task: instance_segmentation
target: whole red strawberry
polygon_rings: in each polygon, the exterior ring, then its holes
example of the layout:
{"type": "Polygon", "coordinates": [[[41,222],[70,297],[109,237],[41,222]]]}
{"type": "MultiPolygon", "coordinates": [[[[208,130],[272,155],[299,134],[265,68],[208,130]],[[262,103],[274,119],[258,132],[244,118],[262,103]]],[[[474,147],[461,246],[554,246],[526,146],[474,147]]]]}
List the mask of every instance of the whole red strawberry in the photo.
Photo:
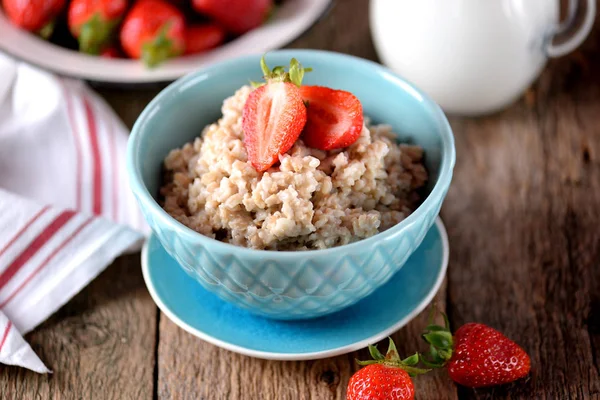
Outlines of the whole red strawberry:
{"type": "Polygon", "coordinates": [[[65,6],[65,0],[2,0],[2,5],[5,12],[10,21],[17,26],[25,30],[38,33],[43,37],[48,38],[52,33],[55,19],[65,6]]]}
{"type": "Polygon", "coordinates": [[[120,33],[121,47],[130,58],[141,58],[148,67],[153,67],[167,59],[183,54],[185,47],[185,22],[183,14],[173,5],[163,0],[139,0],[131,9],[124,19],[120,33]]]}
{"type": "Polygon", "coordinates": [[[407,372],[400,368],[388,366],[381,364],[372,364],[361,369],[352,376],[349,382],[347,390],[347,400],[355,400],[400,399],[405,400],[414,399],[415,390],[412,380],[407,372]]]}
{"type": "Polygon", "coordinates": [[[454,336],[450,333],[448,320],[444,315],[446,322],[445,327],[430,325],[423,337],[430,344],[431,352],[430,359],[422,359],[426,365],[434,367],[446,366],[451,379],[464,386],[475,388],[492,386],[509,383],[529,375],[531,364],[529,356],[521,347],[498,331],[488,326],[478,323],[469,323],[462,326],[455,332],[454,336]]]}
{"type": "Polygon", "coordinates": [[[209,16],[215,20],[229,31],[236,34],[242,34],[262,24],[266,19],[273,6],[273,0],[192,0],[192,7],[198,12],[209,16]]]}
{"type": "Polygon", "coordinates": [[[271,71],[267,66],[263,57],[260,64],[267,82],[256,89],[250,94],[244,106],[242,114],[242,127],[244,134],[244,142],[248,155],[248,159],[254,168],[260,172],[265,171],[278,161],[279,155],[283,154],[289,150],[298,138],[306,122],[306,108],[301,96],[299,87],[301,83],[304,73],[310,71],[309,67],[304,69],[296,59],[291,60],[289,72],[284,71],[284,67],[278,66],[271,71]]]}
{"type": "Polygon", "coordinates": [[[188,26],[185,33],[185,54],[194,54],[203,52],[219,45],[225,40],[226,32],[219,25],[212,23],[205,24],[201,24],[188,26]]]}
{"type": "Polygon", "coordinates": [[[373,360],[358,363],[366,366],[355,373],[350,379],[347,389],[347,400],[409,400],[414,399],[415,391],[411,376],[428,372],[426,370],[413,367],[418,363],[419,359],[418,355],[416,354],[404,360],[400,359],[394,343],[390,337],[389,349],[384,357],[375,346],[369,346],[369,350],[373,360]]]}
{"type": "Polygon", "coordinates": [[[303,99],[307,105],[307,123],[302,136],[303,142],[310,147],[325,150],[329,150],[347,147],[357,140],[363,130],[363,112],[361,103],[356,96],[349,92],[320,86],[301,86],[301,92],[303,99]]]}
{"type": "Polygon", "coordinates": [[[118,24],[121,20],[126,10],[128,4],[127,0],[71,0],[68,11],[68,22],[69,28],[74,37],[78,39],[80,51],[91,54],[99,54],[109,41],[118,24]]]}

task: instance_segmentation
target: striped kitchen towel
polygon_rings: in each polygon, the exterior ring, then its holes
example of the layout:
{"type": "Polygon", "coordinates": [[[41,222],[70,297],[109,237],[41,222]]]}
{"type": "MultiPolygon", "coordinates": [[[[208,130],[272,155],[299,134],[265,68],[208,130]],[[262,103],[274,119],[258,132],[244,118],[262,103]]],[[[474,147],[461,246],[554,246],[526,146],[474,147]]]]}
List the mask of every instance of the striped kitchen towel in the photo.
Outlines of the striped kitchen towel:
{"type": "Polygon", "coordinates": [[[0,53],[0,168],[0,363],[21,366],[42,373],[49,371],[25,341],[23,335],[35,328],[83,288],[117,257],[124,252],[138,249],[148,229],[129,190],[125,170],[127,129],[108,106],[82,82],[59,78],[49,73],[16,61],[0,53]]]}

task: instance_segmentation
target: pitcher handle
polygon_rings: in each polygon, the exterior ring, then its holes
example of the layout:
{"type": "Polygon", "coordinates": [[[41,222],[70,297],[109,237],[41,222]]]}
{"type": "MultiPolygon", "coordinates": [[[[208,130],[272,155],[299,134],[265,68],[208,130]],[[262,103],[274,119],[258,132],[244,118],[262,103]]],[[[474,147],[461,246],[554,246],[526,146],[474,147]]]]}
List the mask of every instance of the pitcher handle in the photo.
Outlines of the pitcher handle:
{"type": "Polygon", "coordinates": [[[569,0],[569,7],[567,19],[555,29],[549,37],[546,47],[546,54],[550,57],[559,57],[568,54],[579,46],[586,38],[590,32],[594,23],[596,11],[596,0],[586,0],[586,13],[582,24],[572,36],[563,43],[556,45],[552,44],[552,40],[555,36],[568,30],[572,27],[576,17],[579,4],[579,0],[569,0]]]}

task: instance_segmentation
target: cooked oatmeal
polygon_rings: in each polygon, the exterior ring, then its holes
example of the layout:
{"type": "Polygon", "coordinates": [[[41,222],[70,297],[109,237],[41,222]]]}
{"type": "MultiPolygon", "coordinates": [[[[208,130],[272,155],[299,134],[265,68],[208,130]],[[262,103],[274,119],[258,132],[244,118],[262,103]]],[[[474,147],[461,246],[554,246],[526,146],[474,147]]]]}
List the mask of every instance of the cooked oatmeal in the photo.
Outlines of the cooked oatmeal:
{"type": "Polygon", "coordinates": [[[401,221],[415,209],[419,201],[418,191],[427,181],[427,173],[422,163],[423,153],[421,147],[397,144],[389,126],[383,125],[364,126],[359,139],[347,148],[327,152],[306,147],[299,139],[286,154],[280,156],[280,162],[262,174],[257,172],[247,160],[242,131],[242,110],[251,88],[245,85],[223,103],[221,119],[205,128],[200,137],[178,149],[171,151],[165,160],[165,184],[161,189],[164,209],[176,219],[203,235],[237,245],[256,249],[289,250],[324,249],[364,239],[387,229],[401,221]]]}

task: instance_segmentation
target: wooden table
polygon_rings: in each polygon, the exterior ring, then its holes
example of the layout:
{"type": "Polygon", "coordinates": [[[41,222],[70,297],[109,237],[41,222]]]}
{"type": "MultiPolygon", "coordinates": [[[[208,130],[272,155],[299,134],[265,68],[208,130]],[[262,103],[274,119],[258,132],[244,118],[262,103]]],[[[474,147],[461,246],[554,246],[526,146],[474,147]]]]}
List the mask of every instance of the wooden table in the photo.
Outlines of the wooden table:
{"type": "MultiPolygon", "coordinates": [[[[447,281],[436,297],[440,307],[446,310],[454,327],[469,321],[480,321],[497,328],[522,345],[531,356],[533,367],[529,381],[489,390],[473,390],[456,387],[442,372],[416,378],[417,399],[476,399],[500,398],[523,399],[600,399],[600,101],[600,31],[596,30],[579,52],[550,64],[537,84],[524,98],[502,113],[479,119],[451,118],[456,138],[457,160],[454,180],[442,212],[450,236],[451,256],[447,281]]],[[[157,310],[145,287],[140,273],[139,254],[120,258],[97,279],[26,339],[55,373],[46,377],[13,367],[0,367],[0,399],[343,399],[348,378],[357,368],[354,359],[367,357],[366,351],[312,362],[278,362],[258,360],[225,351],[203,342],[180,329],[157,310]]],[[[290,46],[334,50],[375,60],[376,56],[369,35],[366,0],[338,0],[329,14],[290,46]]],[[[129,126],[158,90],[129,91],[99,89],[129,126]]],[[[402,355],[424,347],[418,336],[428,317],[423,314],[393,336],[402,355]]]]}

